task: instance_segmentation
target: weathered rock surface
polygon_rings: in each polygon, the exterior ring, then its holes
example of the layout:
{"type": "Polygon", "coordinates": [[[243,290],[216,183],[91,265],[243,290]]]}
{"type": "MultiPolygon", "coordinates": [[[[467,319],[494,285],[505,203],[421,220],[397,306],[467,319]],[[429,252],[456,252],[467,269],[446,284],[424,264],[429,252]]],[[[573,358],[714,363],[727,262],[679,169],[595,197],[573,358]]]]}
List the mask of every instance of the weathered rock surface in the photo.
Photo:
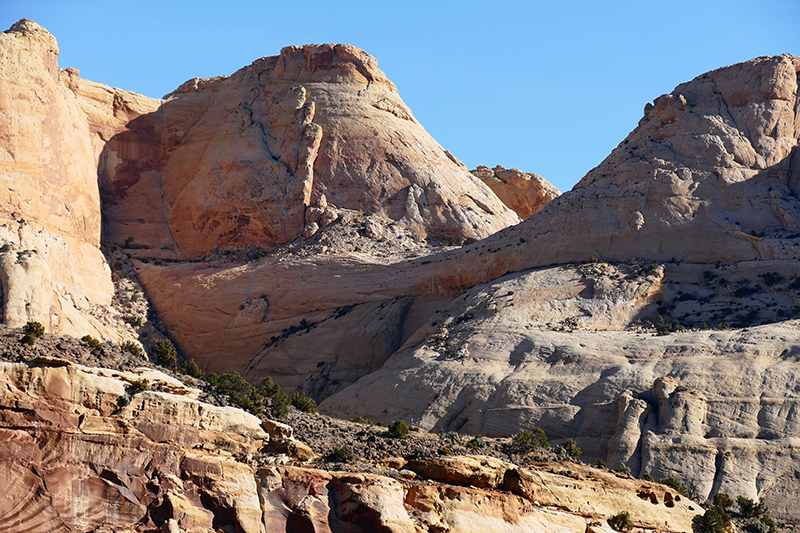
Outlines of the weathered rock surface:
{"type": "MultiPolygon", "coordinates": [[[[792,493],[796,477],[799,429],[793,414],[800,399],[795,389],[799,370],[796,354],[800,336],[796,319],[738,330],[696,331],[659,336],[631,323],[656,314],[657,309],[689,304],[709,281],[713,265],[615,266],[594,263],[576,267],[556,267],[509,275],[466,292],[419,329],[380,369],[324,401],[319,409],[335,415],[411,420],[426,429],[488,435],[506,435],[522,429],[541,428],[557,442],[573,437],[589,460],[606,460],[612,468],[623,463],[637,476],[650,472],[656,479],[673,476],[695,485],[701,498],[720,491],[752,498],[763,496],[774,514],[797,521],[800,502],[792,493]],[[676,295],[673,284],[691,299],[676,295]]],[[[795,260],[737,264],[740,279],[762,279],[764,270],[793,279],[800,273],[795,260]]],[[[764,284],[760,293],[749,293],[757,308],[777,306],[785,294],[793,307],[799,296],[795,289],[764,284]],[[777,302],[768,296],[774,286],[777,302]]],[[[706,301],[705,320],[723,310],[723,300],[706,301]]],[[[745,284],[738,279],[731,289],[740,290],[745,284]]],[[[738,298],[740,309],[746,309],[746,298],[738,298]]]]}
{"type": "Polygon", "coordinates": [[[548,202],[560,196],[560,191],[545,179],[533,173],[525,173],[517,169],[506,169],[499,165],[492,169],[485,166],[480,166],[470,172],[482,181],[509,207],[514,210],[521,219],[526,219],[531,215],[543,209],[548,202]]]}
{"type": "Polygon", "coordinates": [[[273,247],[314,231],[314,223],[325,228],[336,220],[336,207],[380,213],[411,228],[420,236],[458,241],[481,238],[520,220],[497,197],[431,138],[402,102],[394,86],[378,68],[376,60],[353,46],[328,44],[284,48],[279,56],[263,58],[228,77],[189,80],[166,98],[156,113],[141,117],[131,123],[132,132],[113,138],[104,151],[103,187],[110,242],[138,249],[137,255],[193,259],[216,247],[228,248],[245,245],[273,247]]]}
{"type": "Polygon", "coordinates": [[[2,319],[6,325],[19,326],[30,320],[40,321],[50,331],[81,335],[89,333],[110,338],[120,338],[117,333],[94,320],[87,311],[94,306],[109,306],[114,291],[108,267],[99,249],[101,234],[101,210],[97,179],[98,160],[105,140],[122,129],[128,117],[118,118],[117,103],[130,100],[140,110],[153,110],[150,99],[80,80],[75,69],[60,70],[57,63],[58,47],[54,37],[34,22],[24,19],[0,35],[0,163],[0,180],[3,192],[0,198],[0,277],[3,286],[2,319]]]}
{"type": "MultiPolygon", "coordinates": [[[[325,471],[281,464],[259,468],[246,463],[266,444],[291,437],[291,427],[272,421],[263,422],[235,408],[210,406],[196,399],[201,393],[162,373],[144,369],[126,372],[84,367],[54,358],[41,358],[26,364],[0,363],[0,476],[6,489],[0,501],[0,529],[9,532],[151,531],[155,530],[201,532],[236,530],[244,532],[286,531],[377,531],[412,532],[434,528],[458,531],[585,531],[588,524],[600,522],[627,508],[636,510],[637,521],[671,531],[690,531],[691,520],[700,507],[688,501],[672,507],[640,503],[636,495],[642,482],[622,478],[564,462],[528,470],[495,459],[466,457],[467,464],[490,463],[494,476],[463,476],[464,468],[454,457],[428,469],[423,461],[415,466],[434,481],[409,483],[376,474],[325,471]],[[136,381],[147,379],[149,390],[128,395],[136,381]],[[566,478],[561,471],[565,467],[578,470],[566,478]]],[[[668,489],[647,485],[660,495],[668,489]]]]}
{"type": "MultiPolygon", "coordinates": [[[[353,305],[386,303],[398,298],[414,297],[409,321],[401,314],[386,327],[401,334],[382,337],[349,336],[361,361],[382,361],[396,346],[396,338],[404,343],[427,317],[423,316],[470,288],[508,273],[549,264],[598,258],[669,260],[708,262],[795,257],[800,202],[792,189],[797,165],[790,167],[800,133],[797,124],[797,71],[800,60],[789,55],[760,59],[714,71],[675,89],[687,104],[666,105],[680,96],[662,97],[632,134],[573,190],[559,197],[527,220],[475,244],[428,257],[385,264],[384,259],[338,253],[292,259],[275,258],[245,265],[194,265],[142,266],[140,274],[165,322],[186,352],[213,370],[222,356],[233,366],[255,379],[274,373],[290,386],[317,380],[318,375],[300,364],[298,373],[282,361],[299,361],[308,350],[323,347],[319,362],[328,365],[342,356],[338,340],[327,350],[322,333],[302,326],[327,320],[353,305]],[[263,322],[235,332],[230,326],[244,301],[263,296],[273,304],[263,322]],[[711,144],[739,153],[750,145],[753,156],[705,158],[711,144]],[[302,331],[295,339],[280,353],[283,340],[302,331]],[[169,296],[180,286],[180,299],[169,296]]],[[[340,320],[337,336],[344,330],[362,331],[361,322],[340,320]]],[[[376,327],[374,316],[367,314],[371,331],[387,331],[376,327]]]]}

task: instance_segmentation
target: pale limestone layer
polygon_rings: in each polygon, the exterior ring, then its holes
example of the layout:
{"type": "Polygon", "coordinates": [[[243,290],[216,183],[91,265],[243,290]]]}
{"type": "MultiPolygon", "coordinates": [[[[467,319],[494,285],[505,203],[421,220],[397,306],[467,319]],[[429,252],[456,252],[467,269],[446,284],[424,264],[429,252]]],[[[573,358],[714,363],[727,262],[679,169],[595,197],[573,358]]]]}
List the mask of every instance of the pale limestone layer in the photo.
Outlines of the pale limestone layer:
{"type": "Polygon", "coordinates": [[[494,193],[523,220],[544,208],[548,202],[560,196],[560,191],[545,179],[535,174],[522,172],[518,169],[506,169],[499,165],[492,169],[485,166],[480,166],[470,172],[491,188],[494,193]]]}
{"type": "MultiPolygon", "coordinates": [[[[670,265],[666,278],[663,267],[615,267],[601,263],[572,267],[555,267],[513,274],[470,290],[432,317],[378,370],[321,403],[320,410],[333,415],[351,417],[357,415],[386,420],[404,418],[426,429],[498,436],[540,427],[557,443],[572,437],[584,451],[584,461],[606,460],[611,468],[624,463],[638,476],[649,473],[657,479],[672,475],[696,486],[702,498],[720,491],[753,498],[764,496],[776,515],[797,521],[800,501],[795,490],[800,423],[794,414],[799,405],[797,351],[800,333],[796,320],[730,331],[699,331],[657,336],[651,331],[623,329],[637,319],[654,315],[663,298],[669,307],[667,284],[679,279],[684,290],[714,266],[670,265]]],[[[737,271],[743,280],[768,270],[793,279],[799,272],[795,261],[773,261],[739,265],[737,271]]]]}
{"type": "Polygon", "coordinates": [[[244,245],[275,247],[305,233],[314,234],[310,212],[333,207],[375,212],[413,229],[417,235],[455,241],[482,238],[520,219],[424,131],[400,98],[395,87],[377,67],[377,60],[351,45],[326,45],[283,48],[281,55],[263,58],[228,77],[190,80],[168,95],[156,113],[137,119],[131,126],[137,133],[115,136],[105,148],[101,187],[106,200],[110,241],[138,250],[136,255],[177,258],[197,258],[215,247],[228,248],[244,245]]]}

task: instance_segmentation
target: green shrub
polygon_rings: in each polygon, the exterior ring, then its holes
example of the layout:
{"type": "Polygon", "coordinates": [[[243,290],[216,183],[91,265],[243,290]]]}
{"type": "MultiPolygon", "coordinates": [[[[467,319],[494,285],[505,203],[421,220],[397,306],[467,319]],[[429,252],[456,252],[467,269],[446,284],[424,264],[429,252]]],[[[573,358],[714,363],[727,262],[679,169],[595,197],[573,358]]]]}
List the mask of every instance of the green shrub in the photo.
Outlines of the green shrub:
{"type": "Polygon", "coordinates": [[[180,368],[181,372],[186,375],[200,379],[203,379],[204,374],[202,370],[192,359],[183,363],[180,368]]]}
{"type": "Polygon", "coordinates": [[[328,461],[332,462],[347,463],[351,463],[355,461],[356,457],[350,449],[346,446],[342,446],[333,449],[325,458],[328,461]]]}
{"type": "Polygon", "coordinates": [[[727,513],[734,505],[734,501],[728,494],[720,492],[714,495],[713,499],[713,503],[714,507],[727,513]]]}
{"type": "Polygon", "coordinates": [[[744,518],[758,518],[767,513],[768,511],[764,503],[763,498],[756,502],[753,500],[740,495],[737,499],[737,503],[739,507],[739,514],[744,518]]]}
{"type": "Polygon", "coordinates": [[[270,412],[273,417],[281,419],[287,416],[289,412],[289,408],[291,404],[289,397],[285,393],[277,392],[271,398],[270,412]]]}
{"type": "Polygon", "coordinates": [[[270,398],[277,394],[281,392],[281,388],[278,384],[274,383],[273,379],[269,376],[265,378],[257,385],[256,390],[257,393],[266,398],[270,398]]]}
{"type": "Polygon", "coordinates": [[[485,438],[481,435],[474,435],[473,438],[466,443],[466,447],[471,450],[476,451],[486,446],[485,438]]]}
{"type": "Polygon", "coordinates": [[[233,403],[246,410],[254,414],[258,414],[261,412],[263,399],[256,394],[253,386],[244,379],[238,372],[222,374],[218,376],[213,373],[206,375],[205,380],[219,392],[228,396],[233,403]]]}
{"type": "Polygon", "coordinates": [[[23,328],[23,331],[25,334],[34,338],[38,338],[44,335],[45,331],[44,326],[40,322],[34,321],[28,321],[23,328]]]}
{"type": "Polygon", "coordinates": [[[513,436],[511,446],[512,453],[528,453],[537,448],[541,448],[548,449],[550,446],[544,431],[539,428],[536,428],[532,431],[528,430],[524,430],[513,436]]]}
{"type": "Polygon", "coordinates": [[[725,533],[727,527],[730,523],[730,519],[725,513],[721,512],[715,507],[711,506],[702,516],[696,518],[695,529],[698,533],[725,533]]]}
{"type": "Polygon", "coordinates": [[[633,528],[633,524],[627,511],[623,511],[615,515],[608,520],[609,525],[616,531],[629,531],[633,528]]]}
{"type": "Polygon", "coordinates": [[[747,526],[746,526],[745,530],[751,533],[776,533],[777,529],[775,524],[771,517],[764,515],[753,522],[747,526]]]}
{"type": "Polygon", "coordinates": [[[642,477],[643,480],[650,482],[655,482],[655,481],[652,475],[648,473],[644,473],[642,477]]]}
{"type": "Polygon", "coordinates": [[[35,344],[36,340],[35,338],[29,335],[24,335],[21,340],[22,343],[28,345],[28,346],[32,346],[35,344]]]}
{"type": "Polygon", "coordinates": [[[144,391],[148,389],[149,385],[149,381],[146,379],[142,379],[140,380],[135,380],[130,383],[129,390],[130,394],[133,395],[144,391]]]}
{"type": "Polygon", "coordinates": [[[607,465],[605,461],[601,459],[600,461],[599,459],[595,465],[597,468],[604,469],[604,470],[607,469],[607,465]]]}
{"type": "Polygon", "coordinates": [[[668,486],[682,495],[688,498],[689,494],[687,490],[683,485],[680,480],[672,476],[660,479],[658,483],[668,486]]]}
{"type": "Polygon", "coordinates": [[[630,468],[625,465],[621,464],[614,468],[614,472],[620,473],[622,474],[629,475],[630,473],[630,468]]]}
{"type": "Polygon", "coordinates": [[[136,328],[140,327],[142,325],[142,321],[141,317],[132,315],[127,315],[123,317],[123,321],[131,326],[131,327],[136,328]]]}
{"type": "Polygon", "coordinates": [[[131,341],[125,341],[121,346],[122,350],[131,354],[137,357],[144,359],[145,357],[144,351],[138,343],[131,341]]]}
{"type": "Polygon", "coordinates": [[[560,446],[566,453],[570,457],[574,458],[578,457],[582,454],[582,450],[579,448],[574,440],[570,438],[560,446]]]}
{"type": "Polygon", "coordinates": [[[295,392],[291,398],[291,405],[303,412],[310,413],[317,413],[316,402],[311,398],[302,394],[299,392],[295,392]]]}
{"type": "Polygon", "coordinates": [[[162,367],[175,370],[177,361],[177,351],[172,342],[168,339],[158,340],[155,342],[156,362],[162,367]]]}
{"type": "Polygon", "coordinates": [[[86,335],[80,339],[93,350],[101,350],[102,345],[100,341],[90,335],[86,335]]]}
{"type": "Polygon", "coordinates": [[[379,420],[375,422],[375,425],[379,427],[387,427],[387,424],[384,422],[379,420]]]}
{"type": "Polygon", "coordinates": [[[449,441],[454,444],[461,443],[461,435],[454,431],[448,431],[440,435],[440,439],[449,441]]]}
{"type": "Polygon", "coordinates": [[[373,421],[370,419],[360,415],[357,416],[349,419],[350,422],[352,422],[365,425],[372,425],[373,421]]]}
{"type": "Polygon", "coordinates": [[[392,437],[400,439],[404,439],[408,437],[410,431],[406,423],[402,419],[397,419],[390,424],[388,428],[389,433],[392,437]]]}

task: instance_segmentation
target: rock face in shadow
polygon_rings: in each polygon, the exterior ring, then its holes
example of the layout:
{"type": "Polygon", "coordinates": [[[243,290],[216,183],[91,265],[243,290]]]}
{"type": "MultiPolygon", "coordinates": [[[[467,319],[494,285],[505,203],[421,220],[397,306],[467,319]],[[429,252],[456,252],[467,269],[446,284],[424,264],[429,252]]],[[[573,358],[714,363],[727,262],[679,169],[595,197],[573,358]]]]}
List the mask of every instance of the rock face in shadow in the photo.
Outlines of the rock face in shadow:
{"type": "Polygon", "coordinates": [[[166,97],[157,113],[136,120],[134,131],[155,129],[142,150],[159,150],[160,158],[145,158],[137,147],[143,136],[125,134],[113,139],[106,147],[102,180],[110,242],[139,249],[138,255],[194,259],[217,247],[228,248],[250,244],[270,249],[302,235],[307,224],[328,225],[336,219],[335,207],[378,213],[413,229],[417,235],[454,241],[482,238],[519,220],[497,197],[429,136],[400,98],[395,87],[378,68],[376,59],[350,45],[308,45],[282,49],[280,56],[265,57],[227,77],[190,80],[166,97]]]}

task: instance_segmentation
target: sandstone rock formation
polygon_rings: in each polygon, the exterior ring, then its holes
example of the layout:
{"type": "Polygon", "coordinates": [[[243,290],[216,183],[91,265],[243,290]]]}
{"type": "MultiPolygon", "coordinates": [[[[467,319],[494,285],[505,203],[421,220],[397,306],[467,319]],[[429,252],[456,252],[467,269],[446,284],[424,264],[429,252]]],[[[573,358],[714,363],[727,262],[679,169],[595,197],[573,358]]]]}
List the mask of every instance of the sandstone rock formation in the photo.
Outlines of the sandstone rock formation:
{"type": "Polygon", "coordinates": [[[108,267],[99,249],[101,234],[101,210],[97,179],[97,163],[105,141],[121,130],[129,116],[119,117],[122,101],[141,111],[155,109],[149,99],[80,80],[75,69],[58,70],[58,48],[55,38],[34,22],[24,19],[0,35],[0,137],[0,177],[3,193],[0,203],[0,278],[3,290],[2,319],[6,325],[19,326],[30,320],[40,321],[48,330],[79,335],[90,333],[118,339],[119,334],[97,322],[87,311],[94,306],[109,306],[114,291],[108,267]]]}
{"type": "Polygon", "coordinates": [[[335,222],[337,207],[378,213],[413,229],[419,236],[458,241],[481,238],[520,220],[504,204],[429,136],[400,99],[395,87],[377,67],[376,59],[349,45],[309,45],[282,49],[281,55],[263,58],[228,77],[190,80],[166,97],[157,112],[134,120],[131,131],[110,140],[104,153],[102,183],[110,242],[137,249],[140,256],[194,259],[216,247],[227,248],[245,245],[273,247],[335,222]]]}
{"type": "MultiPolygon", "coordinates": [[[[694,331],[661,336],[631,324],[657,313],[657,308],[686,305],[674,289],[701,292],[713,265],[616,266],[594,263],[576,267],[554,267],[509,275],[467,291],[420,328],[380,369],[324,401],[319,408],[334,415],[409,419],[427,429],[486,435],[507,435],[509,430],[541,428],[557,443],[572,437],[583,450],[586,460],[606,460],[612,468],[621,464],[631,468],[634,475],[652,474],[656,479],[673,476],[695,486],[702,498],[720,491],[752,498],[764,496],[773,513],[796,521],[800,502],[796,496],[798,426],[792,413],[800,400],[794,388],[798,370],[796,354],[800,336],[797,319],[738,330],[694,331]]],[[[796,261],[772,261],[736,265],[741,279],[760,279],[758,272],[773,271],[793,279],[800,274],[796,261]]],[[[707,319],[726,303],[712,299],[704,304],[707,319]]],[[[749,295],[762,306],[773,306],[764,286],[763,293],[749,295]]],[[[798,289],[790,289],[788,306],[800,301],[798,289]]],[[[775,295],[779,302],[787,289],[776,287],[775,295]]]]}
{"type": "MultiPolygon", "coordinates": [[[[411,483],[385,476],[352,472],[331,472],[285,464],[273,457],[274,466],[252,466],[254,456],[270,459],[261,452],[262,446],[291,436],[291,427],[256,418],[237,409],[210,405],[198,400],[199,392],[162,373],[145,369],[126,372],[85,367],[55,358],[41,357],[29,363],[0,363],[0,384],[5,392],[0,399],[0,477],[6,490],[0,502],[0,528],[5,532],[130,531],[184,531],[197,533],[224,530],[261,533],[268,531],[377,531],[410,532],[434,529],[456,531],[547,531],[584,532],[589,524],[601,524],[622,509],[633,509],[636,522],[670,531],[690,531],[692,517],[701,511],[698,505],[685,500],[667,507],[667,487],[622,478],[564,462],[529,470],[491,459],[492,482],[473,487],[466,478],[459,478],[457,460],[432,467],[423,461],[414,466],[432,480],[411,483]],[[638,497],[644,488],[657,494],[656,506],[638,497]],[[147,379],[145,391],[131,391],[147,379]],[[565,476],[564,467],[574,469],[565,476]]],[[[463,458],[474,463],[486,462],[488,458],[463,458]]]]}
{"type": "Polygon", "coordinates": [[[522,172],[518,169],[506,169],[499,165],[492,169],[482,165],[470,172],[491,188],[494,193],[523,220],[544,208],[548,202],[558,197],[561,193],[553,185],[543,178],[535,174],[522,172]]]}

